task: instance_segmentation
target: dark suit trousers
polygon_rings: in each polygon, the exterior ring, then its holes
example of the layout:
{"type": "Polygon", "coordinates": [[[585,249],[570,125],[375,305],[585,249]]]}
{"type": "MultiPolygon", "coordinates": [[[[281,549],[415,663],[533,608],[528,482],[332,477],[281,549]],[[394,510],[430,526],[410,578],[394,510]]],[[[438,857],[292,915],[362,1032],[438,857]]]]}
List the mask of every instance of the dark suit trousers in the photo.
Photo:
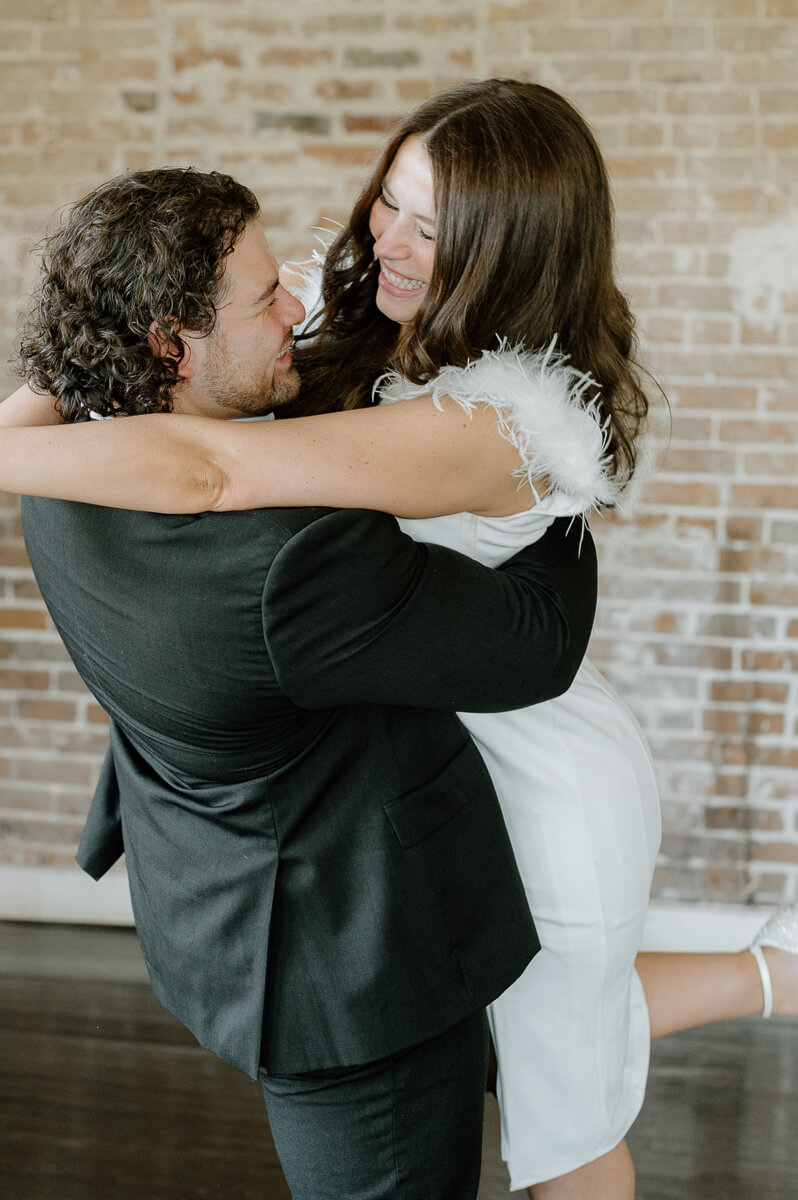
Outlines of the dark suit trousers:
{"type": "Polygon", "coordinates": [[[289,1077],[261,1076],[273,1138],[294,1200],[474,1200],[479,1184],[484,1096],[488,1054],[487,1021],[482,1010],[441,1035],[401,1053],[364,1066],[289,1077]]]}

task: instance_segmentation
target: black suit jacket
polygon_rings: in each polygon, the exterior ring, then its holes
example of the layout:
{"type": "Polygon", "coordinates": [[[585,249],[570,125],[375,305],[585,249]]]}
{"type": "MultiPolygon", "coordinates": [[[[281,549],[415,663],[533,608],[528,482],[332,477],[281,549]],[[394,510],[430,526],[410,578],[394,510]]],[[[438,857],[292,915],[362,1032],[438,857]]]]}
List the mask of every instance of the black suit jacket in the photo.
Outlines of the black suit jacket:
{"type": "Polygon", "coordinates": [[[125,850],[137,929],[155,992],[204,1045],[255,1077],[260,1066],[280,1075],[370,1061],[433,1036],[495,998],[520,974],[538,946],[490,779],[454,710],[500,710],[549,698],[567,688],[586,647],[595,602],[595,559],[589,533],[578,556],[579,529],[566,536],[564,521],[504,568],[493,572],[445,549],[417,545],[385,514],[302,509],[164,517],[28,497],[23,503],[23,523],[31,562],[49,610],[82,677],[111,717],[111,746],[79,851],[79,862],[96,878],[125,850]]]}

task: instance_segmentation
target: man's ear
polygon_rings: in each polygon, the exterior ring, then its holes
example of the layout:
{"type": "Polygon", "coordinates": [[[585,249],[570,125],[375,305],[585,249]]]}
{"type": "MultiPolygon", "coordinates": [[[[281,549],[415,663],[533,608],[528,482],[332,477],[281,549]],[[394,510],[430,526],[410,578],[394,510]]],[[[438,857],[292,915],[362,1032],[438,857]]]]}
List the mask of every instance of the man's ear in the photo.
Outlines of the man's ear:
{"type": "MultiPolygon", "coordinates": [[[[177,356],[177,348],[175,344],[167,339],[160,324],[154,320],[149,327],[147,340],[153,355],[162,358],[177,356]]],[[[177,378],[189,379],[193,374],[193,369],[190,363],[190,348],[184,343],[184,354],[177,367],[177,378]]]]}

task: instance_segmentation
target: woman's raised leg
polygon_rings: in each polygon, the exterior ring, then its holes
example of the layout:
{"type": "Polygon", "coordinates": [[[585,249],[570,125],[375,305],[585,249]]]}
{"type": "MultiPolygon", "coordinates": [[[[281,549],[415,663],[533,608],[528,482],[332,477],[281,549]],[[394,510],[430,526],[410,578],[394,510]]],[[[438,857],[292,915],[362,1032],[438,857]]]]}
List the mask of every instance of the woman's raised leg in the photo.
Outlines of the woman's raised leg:
{"type": "MultiPolygon", "coordinates": [[[[763,1007],[763,992],[758,966],[748,949],[735,953],[640,953],[635,963],[646,995],[653,1039],[706,1023],[760,1014],[763,1007]]],[[[798,955],[771,947],[764,947],[763,953],[771,975],[774,996],[773,1013],[779,1015],[798,1015],[798,955]]]]}
{"type": "Polygon", "coordinates": [[[537,1184],[527,1190],[532,1200],[633,1200],[635,1193],[635,1176],[633,1164],[626,1142],[622,1141],[618,1146],[598,1159],[562,1176],[537,1184]]]}

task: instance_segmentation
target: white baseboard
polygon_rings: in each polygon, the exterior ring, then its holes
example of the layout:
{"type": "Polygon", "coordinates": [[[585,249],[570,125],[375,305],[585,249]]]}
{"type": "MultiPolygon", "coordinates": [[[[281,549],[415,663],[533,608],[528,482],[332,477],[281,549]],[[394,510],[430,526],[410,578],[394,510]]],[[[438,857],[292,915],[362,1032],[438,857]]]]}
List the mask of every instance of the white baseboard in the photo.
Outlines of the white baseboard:
{"type": "MultiPolygon", "coordinates": [[[[123,926],[133,926],[133,918],[126,875],[117,869],[96,883],[76,867],[72,868],[0,868],[0,920],[123,926]]],[[[773,909],[740,905],[666,903],[658,901],[651,904],[641,947],[646,950],[684,951],[735,950],[746,945],[773,909]]]]}
{"type": "Polygon", "coordinates": [[[691,904],[656,901],[650,905],[641,948],[647,951],[691,952],[739,950],[748,945],[757,931],[773,911],[773,907],[708,903],[691,904]]]}
{"type": "Polygon", "coordinates": [[[0,867],[0,920],[122,926],[130,926],[134,923],[126,874],[116,868],[97,883],[76,866],[72,868],[34,868],[0,867]]]}

